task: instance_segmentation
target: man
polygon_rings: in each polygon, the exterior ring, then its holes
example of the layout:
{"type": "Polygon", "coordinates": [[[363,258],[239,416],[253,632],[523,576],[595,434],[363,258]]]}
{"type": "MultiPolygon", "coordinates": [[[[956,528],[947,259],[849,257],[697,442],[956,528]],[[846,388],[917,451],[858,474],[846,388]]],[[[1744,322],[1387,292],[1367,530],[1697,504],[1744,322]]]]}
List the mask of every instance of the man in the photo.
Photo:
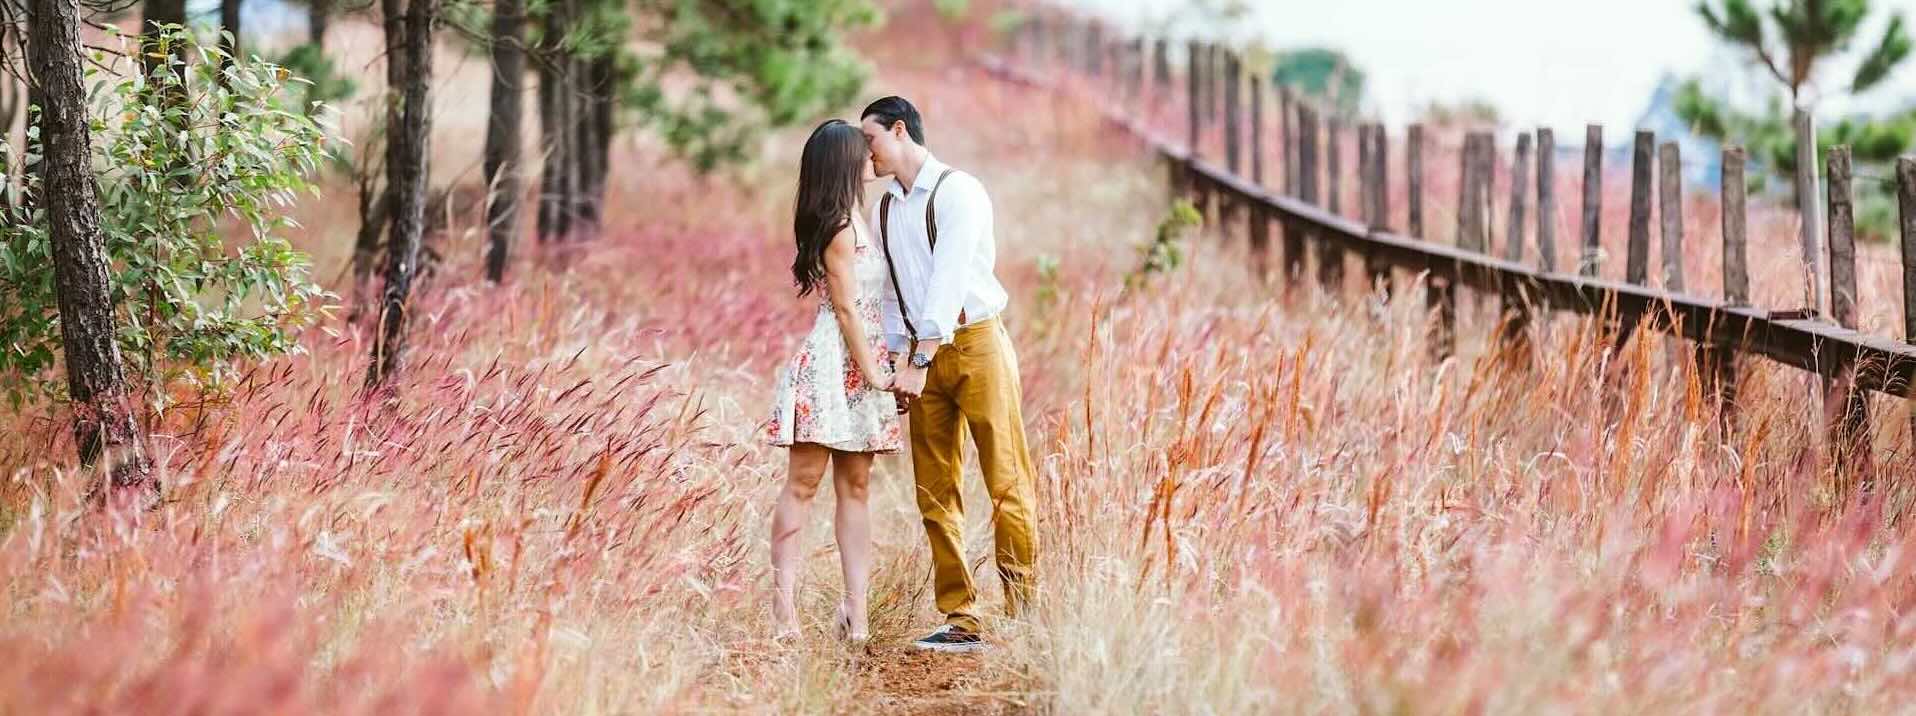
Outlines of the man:
{"type": "Polygon", "coordinates": [[[1005,586],[1008,611],[1014,614],[1029,603],[1035,588],[1036,539],[1033,506],[1035,471],[1027,450],[1017,358],[999,318],[1009,299],[994,273],[993,205],[980,181],[946,166],[927,151],[920,112],[907,101],[895,96],[874,101],[861,115],[861,127],[870,144],[875,174],[892,178],[872,214],[890,271],[883,321],[888,344],[899,358],[894,389],[907,410],[917,500],[932,551],[937,608],[946,615],[946,625],[913,643],[918,649],[962,653],[983,649],[974,584],[964,556],[963,509],[960,493],[962,435],[969,427],[993,505],[997,568],[1005,586]]]}

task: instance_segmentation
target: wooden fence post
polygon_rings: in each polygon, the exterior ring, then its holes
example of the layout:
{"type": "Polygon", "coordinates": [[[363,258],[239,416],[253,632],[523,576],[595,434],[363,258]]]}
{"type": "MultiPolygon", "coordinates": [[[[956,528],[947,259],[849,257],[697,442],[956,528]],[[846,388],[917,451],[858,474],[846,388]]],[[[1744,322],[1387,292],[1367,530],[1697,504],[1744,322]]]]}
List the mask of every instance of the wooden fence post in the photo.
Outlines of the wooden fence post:
{"type": "MultiPolygon", "coordinates": [[[[1368,224],[1372,231],[1388,231],[1389,220],[1388,141],[1385,126],[1381,123],[1374,123],[1369,126],[1368,173],[1368,224]]],[[[1392,294],[1392,275],[1390,265],[1377,255],[1367,256],[1367,271],[1370,291],[1382,291],[1383,299],[1388,301],[1392,294]]]]}
{"type": "MultiPolygon", "coordinates": [[[[1897,160],[1896,167],[1902,273],[1904,336],[1905,342],[1916,344],[1916,157],[1904,156],[1897,160]]],[[[1910,428],[1912,441],[1916,443],[1916,409],[1910,413],[1910,428]]],[[[1904,385],[1901,391],[1905,397],[1916,398],[1916,385],[1904,385]]]]}
{"type": "MultiPolygon", "coordinates": [[[[1531,137],[1527,132],[1518,135],[1513,161],[1509,216],[1505,230],[1506,240],[1504,258],[1514,264],[1522,261],[1527,224],[1526,219],[1526,201],[1530,188],[1529,173],[1530,165],[1531,137]]],[[[1521,294],[1505,293],[1501,303],[1504,314],[1501,341],[1506,366],[1527,367],[1529,363],[1529,328],[1532,317],[1531,297],[1521,294]]]]}
{"type": "Polygon", "coordinates": [[[1201,110],[1202,104],[1201,92],[1202,82],[1202,66],[1200,45],[1194,40],[1188,43],[1189,58],[1186,69],[1188,88],[1187,98],[1188,120],[1188,153],[1193,159],[1200,154],[1201,135],[1203,119],[1201,110]]]}
{"type": "Polygon", "coordinates": [[[1169,45],[1165,38],[1159,37],[1154,41],[1153,54],[1155,89],[1152,94],[1153,98],[1161,97],[1171,91],[1171,73],[1168,55],[1169,45]]]}
{"type": "Polygon", "coordinates": [[[1327,122],[1325,144],[1326,166],[1325,188],[1326,198],[1326,207],[1331,214],[1341,214],[1340,198],[1341,172],[1341,146],[1342,120],[1333,115],[1327,122]]]}
{"type": "Polygon", "coordinates": [[[1411,124],[1407,129],[1406,146],[1407,215],[1406,231],[1411,237],[1422,240],[1426,239],[1424,229],[1422,191],[1423,159],[1422,154],[1424,127],[1419,124],[1411,124]]]}
{"type": "Polygon", "coordinates": [[[1662,260],[1664,288],[1674,294],[1685,291],[1683,264],[1683,235],[1681,166],[1680,149],[1675,142],[1665,142],[1658,149],[1660,175],[1658,185],[1662,260]]]}
{"type": "MultiPolygon", "coordinates": [[[[1314,205],[1317,199],[1316,171],[1317,153],[1317,123],[1315,113],[1307,104],[1300,103],[1297,108],[1297,120],[1296,151],[1298,158],[1298,199],[1314,205]]],[[[1301,278],[1305,269],[1307,244],[1303,226],[1286,221],[1284,228],[1285,258],[1288,272],[1292,278],[1301,278]]]]}
{"type": "Polygon", "coordinates": [[[1232,175],[1241,175],[1241,154],[1240,139],[1241,131],[1240,93],[1241,85],[1238,59],[1235,53],[1227,51],[1223,54],[1224,70],[1223,76],[1224,86],[1224,148],[1227,168],[1232,175]]]}
{"type": "MultiPolygon", "coordinates": [[[[1747,214],[1745,172],[1746,153],[1742,147],[1730,146],[1723,149],[1721,176],[1723,279],[1724,303],[1733,306],[1744,306],[1749,304],[1749,282],[1747,266],[1746,239],[1747,214]]],[[[1707,374],[1714,385],[1716,397],[1719,403],[1720,426],[1724,436],[1732,435],[1735,424],[1735,405],[1740,376],[1737,360],[1737,345],[1708,347],[1712,370],[1707,374]]]]}
{"type": "MultiPolygon", "coordinates": [[[[1250,82],[1251,96],[1250,148],[1252,179],[1262,188],[1264,181],[1264,144],[1263,140],[1264,120],[1264,82],[1254,76],[1250,82]]],[[[1250,207],[1248,236],[1253,258],[1253,267],[1260,280],[1268,278],[1268,253],[1270,217],[1263,202],[1253,202],[1250,207]]]]}
{"type": "Polygon", "coordinates": [[[1457,241],[1459,248],[1482,254],[1488,249],[1488,229],[1485,214],[1487,185],[1482,168],[1487,165],[1482,161],[1487,135],[1479,132],[1468,132],[1465,137],[1465,142],[1459,158],[1460,166],[1457,241]]]}
{"type": "Polygon", "coordinates": [[[1579,264],[1579,274],[1588,277],[1599,277],[1602,258],[1600,239],[1600,223],[1602,199],[1602,178],[1603,130],[1601,125],[1591,124],[1586,127],[1581,215],[1581,258],[1579,264]]]}
{"type": "Polygon", "coordinates": [[[1527,231],[1526,215],[1528,194],[1530,189],[1529,181],[1531,138],[1528,132],[1518,135],[1512,167],[1512,178],[1508,221],[1505,230],[1506,236],[1505,259],[1514,262],[1521,262],[1524,251],[1523,246],[1527,231]]]}
{"type": "Polygon", "coordinates": [[[1539,256],[1539,267],[1546,272],[1555,272],[1555,224],[1557,209],[1556,203],[1554,158],[1555,154],[1554,135],[1552,129],[1540,127],[1537,131],[1537,242],[1539,256]]]}
{"type": "Polygon", "coordinates": [[[1282,149],[1283,185],[1283,193],[1287,196],[1296,197],[1298,192],[1299,171],[1298,164],[1297,144],[1294,140],[1297,132],[1297,107],[1289,87],[1279,86],[1279,118],[1280,122],[1279,143],[1282,149]]]}
{"type": "Polygon", "coordinates": [[[1356,206],[1360,220],[1368,227],[1372,225],[1372,217],[1370,213],[1372,207],[1371,196],[1372,185],[1370,176],[1371,166],[1370,147],[1371,137],[1371,124],[1361,121],[1356,125],[1357,133],[1357,156],[1355,165],[1357,182],[1356,206]]]}
{"type": "MultiPolygon", "coordinates": [[[[1854,237],[1854,209],[1852,195],[1852,155],[1850,146],[1840,145],[1832,148],[1827,158],[1831,317],[1842,327],[1853,330],[1857,327],[1856,306],[1857,286],[1854,237]]],[[[1868,441],[1870,432],[1867,393],[1856,386],[1858,370],[1881,370],[1884,366],[1858,366],[1853,357],[1840,356],[1831,379],[1826,385],[1825,410],[1830,412],[1828,423],[1835,467],[1846,487],[1850,475],[1868,475],[1868,441]],[[1849,464],[1860,459],[1861,465],[1849,464]]],[[[1866,491],[1870,486],[1866,480],[1862,485],[1866,491]]]]}
{"type": "MultiPolygon", "coordinates": [[[[1333,115],[1327,122],[1324,150],[1326,162],[1326,172],[1324,178],[1328,209],[1333,215],[1338,213],[1339,187],[1341,183],[1340,150],[1341,121],[1333,115]]],[[[1335,297],[1340,294],[1344,283],[1345,251],[1342,245],[1330,240],[1323,240],[1318,243],[1319,264],[1318,268],[1319,280],[1328,295],[1335,297]]]]}
{"type": "Polygon", "coordinates": [[[1626,282],[1636,285],[1647,285],[1648,275],[1649,228],[1651,207],[1652,159],[1654,133],[1640,129],[1636,134],[1632,158],[1632,177],[1626,264],[1626,282]]]}
{"type": "Polygon", "coordinates": [[[1251,178],[1259,187],[1263,187],[1265,170],[1263,134],[1265,122],[1264,115],[1264,90],[1262,82],[1253,77],[1249,85],[1251,91],[1250,100],[1250,114],[1249,143],[1251,178]]]}

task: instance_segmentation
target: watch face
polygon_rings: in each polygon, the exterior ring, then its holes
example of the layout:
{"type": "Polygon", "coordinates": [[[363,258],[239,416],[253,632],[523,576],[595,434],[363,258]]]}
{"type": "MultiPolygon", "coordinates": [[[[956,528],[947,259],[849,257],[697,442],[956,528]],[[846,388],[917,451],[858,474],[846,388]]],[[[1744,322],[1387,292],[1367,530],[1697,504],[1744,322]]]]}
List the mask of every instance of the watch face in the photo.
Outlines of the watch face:
{"type": "Polygon", "coordinates": [[[924,368],[929,366],[931,362],[930,356],[922,353],[913,353],[910,357],[910,362],[913,367],[918,368],[924,368]]]}

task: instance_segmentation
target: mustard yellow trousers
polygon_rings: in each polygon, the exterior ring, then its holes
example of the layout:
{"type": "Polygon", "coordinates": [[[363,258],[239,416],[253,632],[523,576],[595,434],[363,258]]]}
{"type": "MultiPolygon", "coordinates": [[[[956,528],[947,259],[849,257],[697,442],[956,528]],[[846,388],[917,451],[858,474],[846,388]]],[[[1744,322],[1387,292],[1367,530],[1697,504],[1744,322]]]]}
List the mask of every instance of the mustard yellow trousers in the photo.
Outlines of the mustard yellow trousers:
{"type": "Polygon", "coordinates": [[[908,413],[917,501],[928,537],[933,561],[936,605],[952,626],[973,631],[980,629],[974,582],[964,556],[964,507],[960,494],[963,436],[968,429],[979,454],[983,476],[992,504],[996,565],[1005,588],[1008,611],[1015,617],[1035,593],[1037,545],[1034,504],[1036,474],[1027,445],[1021,409],[1021,385],[1016,354],[1001,323],[995,317],[958,329],[952,343],[937,351],[922,393],[908,413]]]}

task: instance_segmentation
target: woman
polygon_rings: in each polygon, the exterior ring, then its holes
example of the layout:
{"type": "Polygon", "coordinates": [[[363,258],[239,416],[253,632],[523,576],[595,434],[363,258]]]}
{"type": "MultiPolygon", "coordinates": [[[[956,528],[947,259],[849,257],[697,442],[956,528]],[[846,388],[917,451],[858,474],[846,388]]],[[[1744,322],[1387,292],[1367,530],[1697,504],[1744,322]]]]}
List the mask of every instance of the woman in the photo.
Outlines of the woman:
{"type": "Polygon", "coordinates": [[[829,120],[814,130],[802,153],[794,221],[797,255],[792,268],[800,297],[817,293],[820,301],[814,324],[799,350],[780,371],[769,430],[771,444],[789,448],[789,474],[773,512],[771,553],[776,587],[772,608],[778,639],[795,636],[799,628],[795,596],[801,530],[829,462],[833,470],[836,505],[835,530],[846,588],[835,623],[841,638],[860,643],[869,637],[867,609],[871,552],[868,485],[874,454],[899,451],[902,441],[891,385],[890,358],[882,343],[880,304],[887,268],[863,221],[863,183],[874,180],[866,139],[857,127],[841,120],[829,120]]]}

